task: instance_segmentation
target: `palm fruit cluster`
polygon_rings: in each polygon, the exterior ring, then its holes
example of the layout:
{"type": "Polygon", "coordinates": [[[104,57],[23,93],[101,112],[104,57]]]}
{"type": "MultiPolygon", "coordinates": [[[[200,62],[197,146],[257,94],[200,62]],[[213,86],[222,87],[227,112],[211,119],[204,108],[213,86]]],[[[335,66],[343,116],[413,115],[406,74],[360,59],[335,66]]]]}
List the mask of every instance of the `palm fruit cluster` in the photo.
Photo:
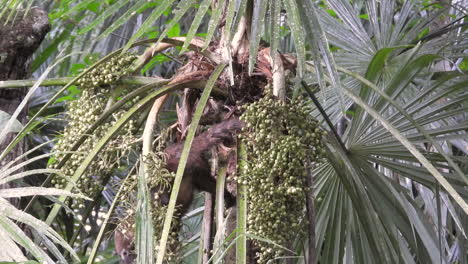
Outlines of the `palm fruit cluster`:
{"type": "MultiPolygon", "coordinates": [[[[115,123],[124,113],[125,109],[122,109],[96,128],[91,135],[85,135],[85,131],[95,123],[104,111],[110,97],[111,90],[114,84],[119,80],[122,75],[127,73],[130,66],[135,57],[131,55],[126,55],[122,57],[116,57],[109,60],[83,76],[77,84],[81,85],[82,92],[81,96],[76,100],[68,102],[66,119],[68,123],[64,130],[62,136],[54,147],[55,157],[50,167],[57,168],[60,162],[79,138],[86,136],[86,140],[71,156],[64,165],[60,168],[66,177],[71,177],[82,162],[99,140],[115,123]]],[[[102,151],[76,183],[77,190],[84,194],[91,197],[101,188],[103,177],[114,169],[118,163],[123,152],[128,151],[128,142],[132,140],[132,132],[135,127],[134,121],[130,120],[125,126],[121,133],[102,151]]],[[[69,179],[57,176],[52,180],[52,184],[57,188],[63,188],[68,184],[69,179]]],[[[76,199],[71,204],[72,208],[76,209],[84,207],[83,200],[76,199]]]]}
{"type": "MultiPolygon", "coordinates": [[[[178,231],[181,227],[181,223],[178,218],[174,218],[171,225],[171,231],[168,240],[164,259],[164,263],[171,263],[176,264],[181,263],[181,256],[179,253],[181,248],[181,244],[178,239],[178,231]]],[[[125,218],[121,219],[117,228],[123,235],[133,238],[136,231],[136,226],[134,221],[136,212],[134,208],[127,208],[125,218]]],[[[152,207],[151,213],[153,221],[153,230],[154,234],[158,235],[162,234],[163,224],[164,226],[165,215],[167,211],[167,205],[160,205],[152,207]]],[[[156,244],[155,247],[154,256],[157,256],[159,249],[159,237],[156,236],[155,239],[156,244]]]]}
{"type": "MultiPolygon", "coordinates": [[[[179,231],[181,228],[182,224],[179,217],[174,217],[171,224],[171,230],[169,234],[166,250],[164,257],[165,263],[170,263],[177,264],[182,262],[182,257],[180,253],[181,251],[182,245],[179,239],[179,231]]],[[[167,212],[167,205],[160,205],[153,207],[152,214],[154,229],[154,234],[162,234],[165,216],[167,212]]],[[[154,255],[157,256],[159,251],[159,241],[156,242],[154,255]]],[[[179,215],[177,206],[175,209],[174,215],[179,215]]],[[[156,237],[158,240],[161,237],[156,237]]]]}
{"type": "MultiPolygon", "coordinates": [[[[149,177],[148,182],[152,196],[152,210],[151,212],[153,221],[154,231],[155,234],[162,234],[163,227],[168,205],[169,199],[172,189],[173,182],[175,178],[175,173],[169,171],[165,168],[166,162],[166,154],[160,150],[159,152],[153,153],[146,157],[147,168],[149,177]]],[[[181,226],[179,209],[176,206],[171,226],[171,231],[167,243],[167,247],[165,255],[165,261],[168,263],[180,263],[180,256],[178,253],[180,252],[181,244],[178,238],[178,231],[181,226]]],[[[158,243],[156,243],[155,250],[155,257],[158,253],[159,249],[158,243]]]]}
{"type": "MultiPolygon", "coordinates": [[[[169,133],[169,129],[161,132],[160,136],[156,141],[155,151],[147,155],[144,160],[146,166],[148,178],[148,185],[152,198],[151,215],[153,223],[154,234],[158,235],[162,234],[163,227],[169,199],[171,193],[173,182],[175,178],[175,173],[171,172],[166,169],[166,156],[164,150],[169,133]]],[[[125,212],[126,218],[120,222],[121,227],[120,230],[124,230],[124,233],[129,232],[135,233],[135,226],[134,221],[136,213],[134,209],[136,207],[137,179],[136,175],[131,176],[131,178],[125,181],[124,191],[121,195],[121,204],[126,210],[125,212]],[[134,197],[135,199],[130,199],[127,197],[134,197]]],[[[178,231],[181,227],[180,214],[180,209],[176,206],[173,220],[171,226],[171,232],[168,239],[165,256],[165,263],[181,263],[181,257],[179,253],[181,248],[181,244],[178,238],[178,231]]],[[[156,237],[155,254],[156,257],[159,250],[158,237],[156,237]]]]}
{"type": "MultiPolygon", "coordinates": [[[[285,248],[289,248],[299,232],[303,232],[305,200],[305,179],[312,165],[320,161],[324,150],[321,139],[326,132],[319,128],[318,122],[309,114],[307,101],[301,98],[289,103],[278,100],[270,92],[266,92],[265,96],[258,101],[242,107],[244,111],[241,118],[246,124],[240,138],[246,147],[248,161],[240,169],[238,182],[247,186],[248,217],[247,222],[249,233],[268,239],[285,248]]],[[[256,259],[258,263],[266,263],[285,254],[281,247],[258,240],[253,240],[257,248],[256,259]]]]}
{"type": "Polygon", "coordinates": [[[124,55],[122,56],[117,56],[111,58],[103,64],[96,68],[92,70],[87,74],[80,78],[77,82],[77,84],[83,87],[104,88],[104,90],[112,84],[118,81],[121,77],[126,75],[130,73],[130,67],[133,62],[137,57],[133,55],[124,55]]]}

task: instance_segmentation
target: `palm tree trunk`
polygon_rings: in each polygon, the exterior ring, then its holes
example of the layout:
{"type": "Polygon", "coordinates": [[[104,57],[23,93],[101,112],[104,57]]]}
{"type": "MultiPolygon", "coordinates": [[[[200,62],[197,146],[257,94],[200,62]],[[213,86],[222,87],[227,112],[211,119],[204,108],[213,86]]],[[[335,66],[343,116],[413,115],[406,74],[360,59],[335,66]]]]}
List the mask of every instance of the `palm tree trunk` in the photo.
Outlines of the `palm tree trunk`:
{"type": "MultiPolygon", "coordinates": [[[[7,15],[0,19],[0,81],[5,80],[16,80],[28,78],[30,74],[29,70],[30,66],[31,57],[42,41],[49,30],[49,23],[47,13],[43,10],[39,8],[32,8],[25,17],[22,13],[16,14],[16,18],[12,21],[8,21],[5,25],[7,15]]],[[[12,89],[4,88],[0,90],[0,110],[12,115],[28,92],[28,88],[16,88],[12,89]]],[[[25,152],[25,144],[22,142],[12,149],[4,159],[0,161],[0,168],[25,152]]],[[[4,150],[16,134],[10,133],[2,144],[0,144],[0,152],[4,150]]],[[[17,118],[21,123],[25,123],[27,114],[27,107],[25,107],[17,118]]],[[[1,189],[9,186],[0,186],[1,189]]]]}

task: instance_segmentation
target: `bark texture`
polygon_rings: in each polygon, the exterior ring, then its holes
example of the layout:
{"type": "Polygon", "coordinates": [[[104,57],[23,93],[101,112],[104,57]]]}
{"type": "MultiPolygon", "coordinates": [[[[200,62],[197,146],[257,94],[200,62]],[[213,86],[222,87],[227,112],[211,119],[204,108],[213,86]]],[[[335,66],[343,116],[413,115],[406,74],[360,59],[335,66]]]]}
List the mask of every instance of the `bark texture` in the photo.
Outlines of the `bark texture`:
{"type": "MultiPolygon", "coordinates": [[[[33,8],[27,13],[20,11],[13,15],[14,19],[6,22],[7,14],[0,21],[0,81],[5,80],[14,80],[27,79],[30,75],[30,65],[31,57],[42,41],[50,28],[48,17],[46,12],[39,8],[33,8]]],[[[12,114],[16,109],[28,91],[28,88],[17,88],[11,89],[3,87],[0,91],[0,110],[12,114]]],[[[24,143],[19,143],[0,163],[0,168],[23,153],[25,148],[24,143]]],[[[4,143],[0,145],[0,152],[4,150],[10,141],[14,138],[14,134],[10,133],[4,143]]],[[[26,119],[27,109],[24,109],[18,117],[19,121],[24,124],[26,119]]]]}

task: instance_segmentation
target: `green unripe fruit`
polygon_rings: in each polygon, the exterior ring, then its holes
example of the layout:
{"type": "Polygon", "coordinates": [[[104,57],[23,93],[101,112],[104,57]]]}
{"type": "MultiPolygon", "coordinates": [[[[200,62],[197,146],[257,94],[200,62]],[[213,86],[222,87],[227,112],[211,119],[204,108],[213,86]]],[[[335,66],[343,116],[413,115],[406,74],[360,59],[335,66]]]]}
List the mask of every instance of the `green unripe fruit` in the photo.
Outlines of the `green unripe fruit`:
{"type": "MultiPolygon", "coordinates": [[[[247,123],[240,138],[246,146],[249,163],[254,165],[239,170],[238,182],[248,186],[248,230],[252,233],[272,240],[276,243],[285,247],[291,246],[286,243],[294,240],[294,236],[302,229],[303,222],[299,222],[302,217],[305,203],[304,189],[305,183],[304,177],[308,175],[309,164],[319,162],[320,154],[318,150],[323,148],[320,137],[323,133],[317,122],[304,108],[306,101],[296,101],[292,104],[281,102],[272,96],[270,92],[266,92],[265,97],[247,106],[241,107],[245,111],[240,118],[247,123]],[[317,149],[317,154],[311,155],[313,149],[317,149]]],[[[280,257],[285,252],[280,248],[258,240],[253,240],[260,250],[256,259],[258,263],[267,263],[276,257],[280,257]]]]}
{"type": "MultiPolygon", "coordinates": [[[[54,147],[54,152],[60,152],[69,151],[76,141],[83,136],[88,128],[95,123],[99,116],[103,113],[110,94],[110,84],[119,79],[123,74],[119,72],[113,73],[107,69],[118,61],[113,58],[107,62],[90,71],[78,80],[77,84],[81,86],[82,91],[81,95],[77,100],[69,102],[67,106],[68,112],[67,118],[68,124],[63,131],[63,135],[54,147]]],[[[95,161],[92,162],[81,178],[79,178],[75,185],[83,194],[93,198],[102,185],[103,176],[111,172],[124,152],[115,150],[115,146],[121,145],[111,141],[101,152],[95,161]]],[[[94,131],[92,136],[87,136],[84,142],[60,169],[66,176],[71,177],[75,172],[78,167],[100,139],[109,129],[111,120],[107,120],[94,131]]],[[[66,179],[56,178],[54,183],[57,188],[63,188],[69,183],[66,179]]],[[[58,169],[58,163],[64,158],[66,154],[55,154],[55,163],[49,166],[58,169]]],[[[121,66],[127,68],[133,60],[134,56],[125,55],[124,57],[128,64],[121,66]]],[[[82,208],[84,203],[75,201],[71,204],[73,209],[82,208]]],[[[121,133],[125,134],[131,134],[129,126],[125,126],[121,133]]],[[[125,139],[119,134],[115,140],[123,143],[125,139]]]]}

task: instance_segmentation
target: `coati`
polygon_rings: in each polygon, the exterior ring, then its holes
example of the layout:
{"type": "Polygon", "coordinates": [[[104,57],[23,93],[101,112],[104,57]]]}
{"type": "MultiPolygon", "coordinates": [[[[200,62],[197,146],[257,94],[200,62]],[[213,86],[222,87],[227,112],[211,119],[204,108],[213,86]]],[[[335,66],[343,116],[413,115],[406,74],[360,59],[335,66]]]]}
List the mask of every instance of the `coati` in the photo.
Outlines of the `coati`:
{"type": "MultiPolygon", "coordinates": [[[[216,188],[216,181],[211,175],[208,155],[211,148],[223,143],[228,145],[232,144],[234,134],[240,131],[244,124],[238,118],[234,117],[214,125],[209,129],[194,138],[182,180],[177,200],[177,205],[181,207],[180,215],[183,215],[192,201],[194,188],[215,194],[216,188]]],[[[124,235],[117,229],[114,236],[115,244],[115,248],[121,259],[121,263],[128,264],[133,263],[136,257],[134,250],[134,237],[132,233],[128,232],[124,235]]],[[[180,143],[171,145],[164,150],[167,156],[166,168],[170,171],[176,172],[184,145],[184,141],[180,143]]],[[[229,207],[233,206],[235,202],[235,198],[226,190],[225,195],[226,206],[229,207]]],[[[162,202],[168,204],[170,193],[166,193],[160,198],[162,202]]]]}

